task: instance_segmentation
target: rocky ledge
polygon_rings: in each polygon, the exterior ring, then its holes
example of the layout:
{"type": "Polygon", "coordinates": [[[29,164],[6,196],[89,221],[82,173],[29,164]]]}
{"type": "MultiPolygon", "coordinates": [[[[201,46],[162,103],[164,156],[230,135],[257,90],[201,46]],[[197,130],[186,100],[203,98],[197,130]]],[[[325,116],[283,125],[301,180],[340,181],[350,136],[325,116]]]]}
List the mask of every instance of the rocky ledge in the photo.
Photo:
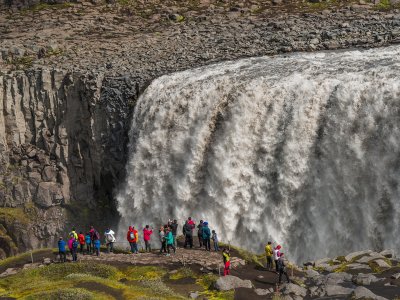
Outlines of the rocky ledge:
{"type": "Polygon", "coordinates": [[[55,237],[74,225],[87,226],[95,220],[100,230],[119,221],[113,192],[123,179],[128,152],[128,133],[133,109],[140,94],[153,79],[165,74],[224,60],[292,52],[376,47],[394,44],[400,41],[400,13],[397,1],[315,1],[311,2],[274,0],[240,1],[205,0],[197,1],[109,1],[43,2],[14,0],[0,3],[0,160],[0,258],[22,250],[52,245],[55,237]]]}

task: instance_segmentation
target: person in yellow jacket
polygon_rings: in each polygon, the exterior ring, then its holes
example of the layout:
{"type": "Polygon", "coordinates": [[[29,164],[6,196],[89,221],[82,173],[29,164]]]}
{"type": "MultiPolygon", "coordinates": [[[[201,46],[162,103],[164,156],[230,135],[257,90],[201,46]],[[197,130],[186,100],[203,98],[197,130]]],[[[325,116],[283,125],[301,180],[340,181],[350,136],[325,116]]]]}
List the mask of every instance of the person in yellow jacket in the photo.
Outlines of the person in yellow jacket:
{"type": "Polygon", "coordinates": [[[76,232],[75,228],[72,228],[72,230],[69,234],[69,236],[74,238],[74,239],[78,240],[78,234],[76,232]]]}
{"type": "Polygon", "coordinates": [[[229,275],[230,275],[230,253],[229,249],[224,248],[222,252],[224,265],[224,276],[229,275]]]}
{"type": "Polygon", "coordinates": [[[272,263],[272,258],[273,254],[272,243],[269,241],[265,248],[267,263],[266,267],[269,271],[270,270],[273,268],[272,263]]]}

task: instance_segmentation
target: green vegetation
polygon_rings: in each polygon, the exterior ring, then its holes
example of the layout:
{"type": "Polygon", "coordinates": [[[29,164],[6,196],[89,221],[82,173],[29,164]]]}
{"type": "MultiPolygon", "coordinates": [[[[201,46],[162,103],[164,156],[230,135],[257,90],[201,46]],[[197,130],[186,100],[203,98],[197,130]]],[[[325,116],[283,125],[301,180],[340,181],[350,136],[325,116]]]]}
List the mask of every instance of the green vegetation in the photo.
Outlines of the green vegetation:
{"type": "Polygon", "coordinates": [[[178,280],[184,278],[196,278],[196,274],[193,271],[193,270],[187,267],[183,267],[179,269],[178,272],[174,273],[169,275],[169,279],[174,280],[178,280]]]}
{"type": "MultiPolygon", "coordinates": [[[[142,267],[138,267],[134,266],[121,269],[109,265],[98,263],[84,263],[76,263],[54,264],[40,268],[23,270],[16,274],[0,279],[0,297],[12,297],[24,299],[108,299],[113,298],[138,299],[147,299],[155,295],[162,296],[162,299],[184,299],[165,285],[161,278],[167,273],[163,268],[146,266],[142,267]]],[[[12,259],[20,259],[20,257],[16,257],[12,259]]]]}
{"type": "Polygon", "coordinates": [[[245,260],[248,263],[253,263],[259,266],[264,267],[266,263],[266,258],[264,254],[256,254],[246,250],[240,248],[235,246],[229,245],[222,243],[219,244],[219,245],[221,249],[224,248],[229,248],[230,246],[230,249],[237,252],[238,256],[245,260]]]}
{"type": "Polygon", "coordinates": [[[204,291],[199,294],[203,295],[207,297],[207,299],[214,300],[230,300],[234,298],[234,291],[229,291],[221,292],[214,289],[214,285],[219,276],[215,275],[212,275],[206,274],[197,279],[196,283],[203,287],[204,291]]]}
{"type": "Polygon", "coordinates": [[[16,70],[24,70],[29,68],[33,66],[34,57],[30,56],[23,56],[21,57],[17,57],[10,60],[7,63],[14,66],[16,70]]]}
{"type": "Polygon", "coordinates": [[[4,219],[6,223],[15,223],[13,222],[18,221],[21,223],[25,225],[29,224],[31,221],[29,217],[24,211],[25,210],[21,207],[12,208],[6,207],[0,207],[0,219],[4,219]]]}

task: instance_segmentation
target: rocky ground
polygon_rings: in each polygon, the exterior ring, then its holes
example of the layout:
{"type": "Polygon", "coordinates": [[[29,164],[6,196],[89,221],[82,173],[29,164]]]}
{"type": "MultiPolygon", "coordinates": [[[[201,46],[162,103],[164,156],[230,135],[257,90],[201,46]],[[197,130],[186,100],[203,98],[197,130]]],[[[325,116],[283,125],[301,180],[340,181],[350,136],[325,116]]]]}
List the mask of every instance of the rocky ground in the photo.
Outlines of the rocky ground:
{"type": "Polygon", "coordinates": [[[0,2],[0,102],[3,108],[0,113],[0,258],[28,249],[53,245],[55,236],[74,225],[85,226],[94,221],[103,229],[118,222],[114,193],[125,174],[124,169],[128,155],[128,133],[136,100],[152,79],[173,72],[225,60],[298,51],[310,51],[376,47],[394,44],[400,42],[400,14],[398,0],[366,1],[315,0],[311,1],[255,0],[250,1],[206,0],[166,1],[153,0],[141,1],[126,0],[112,1],[50,1],[46,2],[10,0],[0,2]]]}
{"type": "MultiPolygon", "coordinates": [[[[101,253],[100,257],[89,255],[80,255],[78,264],[85,266],[92,265],[109,265],[123,270],[124,276],[129,276],[130,272],[154,272],[151,266],[156,266],[160,270],[164,270],[161,281],[175,293],[175,299],[182,297],[196,299],[375,299],[379,300],[390,299],[398,299],[400,295],[400,265],[392,250],[388,250],[378,253],[370,250],[356,252],[334,258],[328,258],[306,263],[307,266],[301,267],[289,264],[288,271],[291,278],[291,283],[278,284],[275,272],[266,270],[263,266],[243,255],[242,250],[233,250],[231,276],[221,277],[220,273],[222,269],[221,254],[197,249],[189,250],[179,248],[176,254],[167,257],[156,252],[150,253],[142,253],[135,255],[125,253],[115,254],[101,253]],[[206,285],[198,283],[208,277],[206,285]]],[[[15,292],[8,290],[7,280],[15,280],[32,270],[45,268],[61,268],[63,264],[58,263],[58,257],[49,250],[35,254],[34,260],[40,262],[28,263],[31,258],[28,254],[24,259],[15,260],[11,263],[0,265],[0,288],[0,296],[12,299],[13,295],[29,295],[35,292],[35,288],[15,292]]],[[[86,283],[85,278],[80,274],[80,287],[84,287],[90,291],[96,290],[93,278],[86,283]]],[[[117,296],[108,290],[109,299],[129,299],[123,296],[117,296]]],[[[62,275],[68,278],[78,275],[71,270],[62,275]]],[[[168,294],[163,297],[158,295],[157,299],[168,299],[168,294]]],[[[155,279],[150,277],[141,279],[150,281],[155,279]]],[[[101,291],[108,291],[105,285],[101,291]]],[[[141,286],[143,282],[133,282],[141,286]]],[[[75,264],[69,261],[66,266],[75,264]]],[[[129,279],[119,279],[123,282],[129,279]]]]}

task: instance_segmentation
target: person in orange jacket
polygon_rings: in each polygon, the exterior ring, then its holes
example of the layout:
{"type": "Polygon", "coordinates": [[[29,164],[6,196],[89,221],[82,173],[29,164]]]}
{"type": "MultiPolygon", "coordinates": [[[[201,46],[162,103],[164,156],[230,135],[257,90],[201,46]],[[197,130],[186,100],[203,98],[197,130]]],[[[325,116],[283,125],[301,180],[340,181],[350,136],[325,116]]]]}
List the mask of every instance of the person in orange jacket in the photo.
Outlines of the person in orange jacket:
{"type": "Polygon", "coordinates": [[[127,239],[129,243],[131,248],[131,252],[134,253],[138,253],[138,249],[137,245],[138,239],[138,231],[133,227],[135,226],[129,226],[129,228],[127,234],[127,239]]]}
{"type": "Polygon", "coordinates": [[[78,236],[78,240],[80,245],[80,253],[83,254],[85,242],[85,237],[83,233],[84,232],[80,232],[78,236]]]}

